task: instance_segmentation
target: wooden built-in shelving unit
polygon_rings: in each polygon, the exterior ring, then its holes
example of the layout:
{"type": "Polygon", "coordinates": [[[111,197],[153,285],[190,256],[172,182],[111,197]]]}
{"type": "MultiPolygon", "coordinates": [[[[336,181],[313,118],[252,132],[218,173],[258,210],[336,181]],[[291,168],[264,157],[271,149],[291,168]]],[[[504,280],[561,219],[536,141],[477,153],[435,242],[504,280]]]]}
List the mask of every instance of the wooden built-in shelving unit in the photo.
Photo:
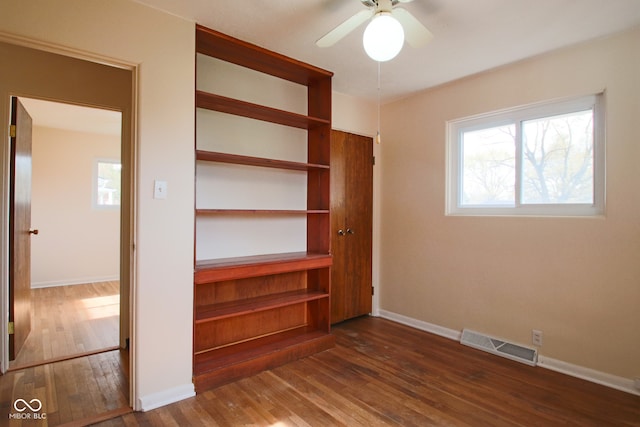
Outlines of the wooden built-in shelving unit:
{"type": "MultiPolygon", "coordinates": [[[[229,258],[196,260],[194,274],[194,384],[198,392],[333,347],[334,339],[330,332],[330,280],[331,276],[329,178],[331,114],[331,81],[332,73],[225,35],[198,25],[196,29],[196,52],[307,87],[307,114],[301,114],[202,91],[196,89],[196,108],[203,109],[305,130],[307,134],[307,163],[196,149],[196,162],[215,163],[304,172],[307,176],[306,209],[224,209],[212,207],[195,208],[196,218],[201,218],[256,215],[279,216],[285,215],[306,216],[306,252],[274,253],[229,258]]],[[[196,232],[196,239],[209,238],[196,232]]]]}

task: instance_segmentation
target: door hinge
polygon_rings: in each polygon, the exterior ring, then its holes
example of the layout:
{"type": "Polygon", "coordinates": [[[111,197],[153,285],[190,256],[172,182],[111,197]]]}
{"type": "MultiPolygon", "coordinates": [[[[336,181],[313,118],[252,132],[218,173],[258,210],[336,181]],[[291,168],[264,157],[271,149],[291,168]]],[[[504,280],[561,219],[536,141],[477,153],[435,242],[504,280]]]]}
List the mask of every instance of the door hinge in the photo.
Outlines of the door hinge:
{"type": "Polygon", "coordinates": [[[8,325],[8,333],[9,335],[13,335],[15,332],[14,326],[14,322],[9,322],[8,325]]]}
{"type": "Polygon", "coordinates": [[[375,165],[376,161],[376,159],[374,155],[372,159],[372,164],[375,165]]]}
{"type": "Polygon", "coordinates": [[[15,138],[16,136],[16,125],[10,125],[10,136],[11,138],[15,138]]]}
{"type": "Polygon", "coordinates": [[[371,290],[371,294],[373,297],[374,293],[374,288],[372,285],[371,290]]]}

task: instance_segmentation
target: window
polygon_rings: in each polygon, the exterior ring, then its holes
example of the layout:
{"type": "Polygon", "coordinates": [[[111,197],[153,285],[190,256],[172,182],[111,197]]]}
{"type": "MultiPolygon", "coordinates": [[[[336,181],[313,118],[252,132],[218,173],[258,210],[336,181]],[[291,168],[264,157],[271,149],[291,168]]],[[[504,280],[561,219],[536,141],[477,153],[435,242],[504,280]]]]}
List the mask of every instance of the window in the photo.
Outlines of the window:
{"type": "Polygon", "coordinates": [[[104,160],[100,159],[96,161],[94,171],[94,206],[100,208],[119,207],[121,202],[121,164],[119,160],[104,160]]]}
{"type": "Polygon", "coordinates": [[[448,122],[448,148],[447,215],[511,215],[596,216],[604,213],[604,129],[601,94],[572,100],[532,105],[448,122]]]}

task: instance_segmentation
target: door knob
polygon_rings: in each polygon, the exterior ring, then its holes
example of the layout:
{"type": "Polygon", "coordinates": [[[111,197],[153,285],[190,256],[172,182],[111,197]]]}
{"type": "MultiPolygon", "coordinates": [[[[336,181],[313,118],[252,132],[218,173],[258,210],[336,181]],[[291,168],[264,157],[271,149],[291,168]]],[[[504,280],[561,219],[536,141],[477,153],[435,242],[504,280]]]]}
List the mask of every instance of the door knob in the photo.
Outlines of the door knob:
{"type": "Polygon", "coordinates": [[[345,235],[345,232],[341,229],[337,231],[338,235],[343,236],[345,235]]]}
{"type": "Polygon", "coordinates": [[[39,230],[37,229],[30,229],[29,232],[29,234],[37,235],[39,234],[39,230]]]}
{"type": "Polygon", "coordinates": [[[352,235],[356,233],[355,232],[353,229],[349,228],[347,229],[347,233],[352,235]]]}

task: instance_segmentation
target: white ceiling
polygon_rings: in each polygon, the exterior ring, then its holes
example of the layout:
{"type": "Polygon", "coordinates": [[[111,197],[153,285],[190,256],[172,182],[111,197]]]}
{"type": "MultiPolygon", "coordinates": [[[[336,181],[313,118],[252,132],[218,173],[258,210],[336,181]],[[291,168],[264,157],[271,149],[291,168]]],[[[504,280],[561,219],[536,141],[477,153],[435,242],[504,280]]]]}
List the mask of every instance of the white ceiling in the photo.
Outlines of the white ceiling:
{"type": "MultiPolygon", "coordinates": [[[[406,45],[398,57],[381,65],[381,95],[383,102],[406,96],[414,92],[509,63],[556,49],[607,35],[640,25],[640,0],[415,0],[402,5],[431,30],[435,37],[424,49],[414,49],[406,45]]],[[[374,100],[377,96],[377,63],[367,57],[362,47],[361,39],[365,24],[330,48],[317,48],[315,41],[343,21],[364,8],[359,0],[135,0],[140,3],[183,17],[235,37],[335,72],[333,86],[337,92],[374,100]]]]}
{"type": "Polygon", "coordinates": [[[121,132],[121,114],[120,112],[76,105],[22,97],[19,97],[20,101],[32,119],[34,126],[46,127],[60,129],[73,130],[79,132],[93,133],[120,136],[121,132]]]}

